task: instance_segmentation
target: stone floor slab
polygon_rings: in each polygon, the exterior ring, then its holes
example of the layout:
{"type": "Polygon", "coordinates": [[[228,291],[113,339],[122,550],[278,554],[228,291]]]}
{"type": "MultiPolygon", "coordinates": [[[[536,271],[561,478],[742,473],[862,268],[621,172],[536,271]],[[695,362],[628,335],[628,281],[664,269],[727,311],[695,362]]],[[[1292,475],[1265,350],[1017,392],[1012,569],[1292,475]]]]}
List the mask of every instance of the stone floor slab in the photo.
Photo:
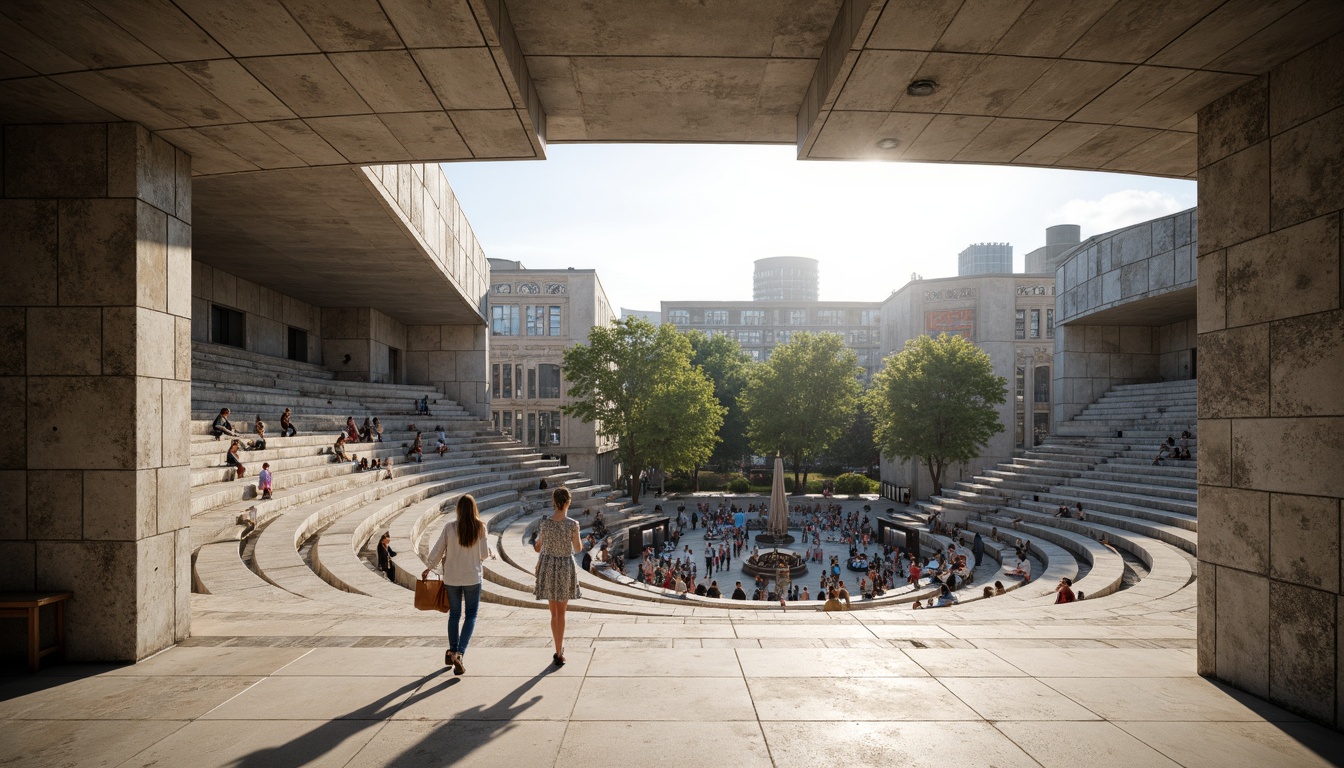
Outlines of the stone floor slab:
{"type": "Polygon", "coordinates": [[[1039,768],[1038,764],[1008,738],[988,724],[979,722],[895,722],[876,727],[868,722],[764,722],[762,726],[775,768],[813,768],[836,765],[900,766],[904,768],[946,768],[950,766],[994,766],[998,768],[1039,768]]]}
{"type": "Polygon", "coordinates": [[[5,687],[6,700],[0,702],[0,720],[24,719],[95,720],[190,720],[201,716],[223,703],[232,699],[258,681],[257,677],[199,676],[136,677],[100,676],[51,684],[53,679],[35,679],[5,687]]]}
{"type": "Polygon", "coordinates": [[[241,721],[199,720],[188,724],[122,764],[124,768],[157,768],[161,766],[191,766],[195,768],[241,768],[269,766],[307,766],[339,768],[346,765],[383,724],[377,722],[342,720],[245,720],[241,721]]]}
{"type": "Polygon", "coordinates": [[[284,668],[311,652],[305,649],[293,647],[269,648],[229,647],[174,647],[138,664],[117,667],[104,674],[115,677],[173,676],[190,675],[265,676],[284,672],[284,668]]]}
{"type": "Polygon", "coordinates": [[[1114,721],[1128,720],[1203,721],[1251,721],[1266,720],[1274,722],[1299,721],[1298,717],[1252,696],[1198,677],[1179,678],[1039,678],[1042,682],[1081,704],[1106,719],[1114,721]]]}
{"type": "Polygon", "coordinates": [[[82,768],[109,768],[117,766],[187,724],[181,721],[143,721],[131,727],[124,721],[25,720],[3,722],[3,736],[0,740],[0,765],[39,768],[74,766],[82,768]]]}
{"type": "Polygon", "coordinates": [[[742,678],[670,678],[651,681],[644,678],[589,677],[584,682],[572,715],[573,720],[632,721],[640,720],[661,722],[690,716],[709,721],[757,721],[756,711],[746,685],[742,678]]]}
{"type": "Polygon", "coordinates": [[[904,651],[908,657],[932,675],[939,677],[973,677],[990,676],[997,677],[1022,676],[1027,674],[990,651],[979,649],[910,649],[904,651]]]}
{"type": "Polygon", "coordinates": [[[674,654],[665,649],[623,648],[609,648],[603,647],[593,651],[592,661],[587,672],[590,677],[645,677],[650,678],[673,677],[741,677],[743,670],[733,649],[679,649],[674,654]]]}
{"type": "Polygon", "coordinates": [[[888,647],[884,649],[858,648],[831,648],[822,653],[801,652],[797,649],[775,648],[744,648],[737,651],[743,673],[749,678],[780,677],[925,677],[929,674],[900,650],[888,647]]]}
{"type": "Polygon", "coordinates": [[[1045,768],[1132,768],[1137,765],[1146,768],[1178,768],[1178,764],[1114,725],[1106,722],[1018,722],[996,722],[997,728],[1045,768]]]}
{"type": "Polygon", "coordinates": [[[441,678],[419,690],[391,717],[396,720],[516,721],[521,720],[564,720],[570,716],[583,681],[575,676],[552,676],[548,670],[529,677],[514,677],[472,676],[441,678]]]}
{"type": "Polygon", "coordinates": [[[681,768],[723,768],[767,768],[772,765],[760,725],[754,722],[697,721],[677,718],[674,723],[652,727],[646,722],[573,722],[567,731],[556,762],[557,766],[584,766],[588,768],[627,768],[633,763],[653,763],[681,768]],[[638,751],[633,753],[627,748],[638,744],[638,751]]]}
{"type": "Polygon", "coordinates": [[[400,768],[440,768],[445,765],[490,766],[551,766],[566,731],[566,723],[553,721],[496,720],[488,721],[449,720],[445,721],[397,721],[385,723],[350,762],[349,766],[396,766],[400,768]]]}
{"type": "Polygon", "coordinates": [[[1194,658],[1179,649],[1006,649],[995,651],[997,656],[1035,677],[1187,677],[1195,674],[1194,658]]]}
{"type": "Polygon", "coordinates": [[[257,719],[280,720],[385,720],[390,718],[409,697],[423,687],[443,682],[445,672],[441,669],[432,674],[420,677],[300,676],[274,676],[267,678],[206,714],[205,719],[248,720],[257,719]]]}
{"type": "Polygon", "coordinates": [[[1012,721],[1017,720],[1040,721],[1085,721],[1099,719],[1094,713],[1035,679],[1019,677],[997,678],[980,678],[950,677],[939,681],[983,718],[990,721],[1012,721]]]}
{"type": "Polygon", "coordinates": [[[836,721],[975,720],[979,716],[936,680],[929,678],[755,678],[748,681],[759,720],[836,721]]]}
{"type": "Polygon", "coordinates": [[[1310,768],[1344,764],[1344,734],[1304,723],[1268,722],[1151,722],[1118,722],[1117,726],[1187,768],[1220,768],[1224,766],[1287,766],[1310,768]]]}

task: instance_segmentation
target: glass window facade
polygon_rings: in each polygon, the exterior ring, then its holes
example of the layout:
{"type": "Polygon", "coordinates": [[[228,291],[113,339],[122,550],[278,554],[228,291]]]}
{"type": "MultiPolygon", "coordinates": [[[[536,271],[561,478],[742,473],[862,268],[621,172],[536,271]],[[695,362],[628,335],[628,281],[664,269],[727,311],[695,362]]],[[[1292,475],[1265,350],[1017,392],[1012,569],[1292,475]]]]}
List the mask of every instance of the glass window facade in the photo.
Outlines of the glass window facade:
{"type": "Polygon", "coordinates": [[[538,389],[538,396],[543,399],[557,399],[561,397],[561,369],[559,365],[551,364],[542,364],[537,367],[538,389]]]}
{"type": "Polygon", "coordinates": [[[1015,339],[1026,339],[1025,317],[1026,311],[1020,309],[1015,311],[1015,339]]]}
{"type": "Polygon", "coordinates": [[[679,309],[674,310],[669,310],[668,315],[668,322],[673,325],[686,326],[690,324],[689,310],[679,309]]]}
{"type": "Polygon", "coordinates": [[[743,310],[741,313],[741,325],[765,325],[765,310],[743,310]]]}
{"type": "Polygon", "coordinates": [[[705,324],[710,325],[728,325],[728,310],[705,310],[704,317],[705,324]]]}
{"type": "Polygon", "coordinates": [[[491,329],[493,335],[512,336],[520,335],[521,328],[520,317],[520,307],[516,305],[498,305],[491,307],[491,329]]]}

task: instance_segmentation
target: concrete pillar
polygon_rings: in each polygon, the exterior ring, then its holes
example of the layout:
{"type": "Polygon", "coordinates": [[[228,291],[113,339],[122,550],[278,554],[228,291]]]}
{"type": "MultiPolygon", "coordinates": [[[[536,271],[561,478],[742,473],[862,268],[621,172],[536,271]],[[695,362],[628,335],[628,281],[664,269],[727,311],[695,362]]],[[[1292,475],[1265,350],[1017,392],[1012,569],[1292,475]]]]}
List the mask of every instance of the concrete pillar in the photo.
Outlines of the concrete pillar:
{"type": "Polygon", "coordinates": [[[407,384],[432,384],[449,399],[455,401],[478,418],[485,420],[490,418],[489,366],[488,349],[489,337],[487,325],[418,325],[408,327],[407,374],[407,384]]]}
{"type": "Polygon", "coordinates": [[[7,273],[0,283],[0,420],[6,430],[0,454],[0,590],[73,590],[67,617],[68,656],[84,660],[134,661],[187,637],[190,617],[189,470],[191,276],[190,157],[136,124],[118,123],[3,127],[3,189],[0,195],[0,249],[7,273]]]}
{"type": "Polygon", "coordinates": [[[1341,594],[1341,501],[1344,485],[1344,312],[1341,308],[1341,218],[1344,201],[1344,37],[1322,43],[1199,112],[1199,227],[1198,292],[1199,403],[1199,670],[1321,722],[1344,726],[1341,704],[1344,598],[1341,594]]]}

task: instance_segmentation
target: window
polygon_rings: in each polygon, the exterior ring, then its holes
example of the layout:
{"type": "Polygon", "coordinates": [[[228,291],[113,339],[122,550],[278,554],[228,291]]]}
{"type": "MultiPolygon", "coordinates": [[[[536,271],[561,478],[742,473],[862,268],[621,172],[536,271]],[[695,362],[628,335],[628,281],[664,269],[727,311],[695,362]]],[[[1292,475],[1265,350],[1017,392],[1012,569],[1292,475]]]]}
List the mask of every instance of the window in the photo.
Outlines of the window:
{"type": "Polygon", "coordinates": [[[839,325],[843,324],[844,316],[844,311],[835,309],[825,309],[817,311],[817,325],[839,325]]]}
{"type": "MultiPolygon", "coordinates": [[[[501,372],[499,363],[491,365],[491,385],[492,397],[497,398],[501,398],[501,372]]],[[[496,423],[496,430],[498,430],[498,423],[496,423]]]]}
{"type": "Polygon", "coordinates": [[[763,358],[762,349],[757,348],[747,351],[750,357],[753,362],[761,362],[763,358]]]}
{"type": "Polygon", "coordinates": [[[520,442],[524,442],[524,420],[522,411],[514,411],[514,439],[520,442]]]}
{"type": "Polygon", "coordinates": [[[1015,339],[1026,339],[1025,318],[1025,310],[1016,310],[1015,317],[1015,339]]]}
{"type": "Polygon", "coordinates": [[[557,399],[561,397],[560,386],[560,366],[553,364],[542,364],[537,367],[538,389],[538,396],[543,399],[557,399]]]}
{"type": "Polygon", "coordinates": [[[550,306],[548,309],[548,324],[550,336],[557,337],[561,335],[561,308],[558,306],[550,306]]]}
{"type": "Polygon", "coordinates": [[[513,431],[513,411],[503,411],[500,427],[501,432],[506,435],[510,435],[513,431]]]}
{"type": "Polygon", "coordinates": [[[1050,403],[1050,370],[1049,366],[1039,366],[1034,369],[1034,401],[1037,403],[1050,403]]]}
{"type": "Polygon", "coordinates": [[[527,413],[526,442],[530,445],[537,446],[537,414],[532,412],[527,413]]]}
{"type": "Polygon", "coordinates": [[[1030,312],[1030,338],[1040,338],[1040,319],[1041,311],[1038,309],[1032,309],[1030,312]]]}
{"type": "Polygon", "coordinates": [[[501,418],[501,412],[496,410],[491,412],[491,419],[494,432],[500,432],[501,418]]]}
{"type": "Polygon", "coordinates": [[[526,331],[528,336],[540,336],[545,334],[545,330],[544,307],[527,306],[525,311],[526,331]]]}
{"type": "Polygon", "coordinates": [[[781,344],[788,343],[791,338],[792,331],[777,331],[776,336],[777,342],[781,344]]]}
{"type": "Polygon", "coordinates": [[[876,326],[879,321],[879,311],[870,309],[868,310],[862,310],[860,324],[867,326],[876,326]]]}
{"type": "Polygon", "coordinates": [[[708,325],[726,325],[728,322],[728,310],[705,310],[704,315],[704,323],[708,325]]]}
{"type": "Polygon", "coordinates": [[[787,325],[805,325],[807,322],[807,309],[793,309],[788,311],[788,316],[787,325]]]}
{"type": "Polygon", "coordinates": [[[763,332],[760,330],[742,330],[737,333],[738,342],[744,344],[759,344],[763,343],[763,332]]]}
{"type": "Polygon", "coordinates": [[[513,373],[514,367],[510,364],[504,364],[502,367],[502,378],[501,387],[502,397],[507,399],[514,397],[513,390],[513,373]]]}
{"type": "Polygon", "coordinates": [[[560,411],[543,411],[538,414],[539,439],[542,445],[560,445],[560,411]]]}
{"type": "Polygon", "coordinates": [[[295,327],[288,327],[287,340],[287,358],[294,361],[307,363],[308,359],[308,336],[306,331],[295,327]]]}
{"type": "Polygon", "coordinates": [[[866,329],[862,330],[851,330],[848,334],[849,344],[852,346],[865,345],[869,344],[869,332],[866,329]]]}
{"type": "Polygon", "coordinates": [[[1052,308],[1046,308],[1046,338],[1054,338],[1054,316],[1055,310],[1052,308]]]}
{"type": "Polygon", "coordinates": [[[527,368],[527,397],[530,399],[536,399],[537,395],[537,372],[535,368],[527,368]]]}
{"type": "Polygon", "coordinates": [[[492,335],[516,336],[520,334],[521,327],[519,305],[500,305],[491,307],[492,319],[492,335]]]}
{"type": "Polygon", "coordinates": [[[743,310],[741,313],[741,324],[755,326],[765,324],[765,310],[743,310]]]}
{"type": "Polygon", "coordinates": [[[689,310],[680,309],[678,310],[668,310],[668,323],[681,326],[686,326],[690,324],[689,315],[689,310]]]}
{"type": "Polygon", "coordinates": [[[216,305],[211,305],[211,342],[245,349],[244,314],[239,311],[216,305]]]}

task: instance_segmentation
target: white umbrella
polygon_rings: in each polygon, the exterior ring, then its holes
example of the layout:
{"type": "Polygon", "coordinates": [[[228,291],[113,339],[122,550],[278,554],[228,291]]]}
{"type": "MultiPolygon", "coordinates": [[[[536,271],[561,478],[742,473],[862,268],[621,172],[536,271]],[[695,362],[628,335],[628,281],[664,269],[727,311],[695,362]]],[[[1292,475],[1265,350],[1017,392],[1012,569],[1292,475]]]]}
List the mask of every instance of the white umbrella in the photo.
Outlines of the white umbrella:
{"type": "Polygon", "coordinates": [[[776,548],[780,539],[787,535],[788,521],[788,508],[784,485],[784,468],[782,459],[778,454],[775,460],[770,505],[770,510],[767,525],[767,532],[774,536],[776,548]]]}

